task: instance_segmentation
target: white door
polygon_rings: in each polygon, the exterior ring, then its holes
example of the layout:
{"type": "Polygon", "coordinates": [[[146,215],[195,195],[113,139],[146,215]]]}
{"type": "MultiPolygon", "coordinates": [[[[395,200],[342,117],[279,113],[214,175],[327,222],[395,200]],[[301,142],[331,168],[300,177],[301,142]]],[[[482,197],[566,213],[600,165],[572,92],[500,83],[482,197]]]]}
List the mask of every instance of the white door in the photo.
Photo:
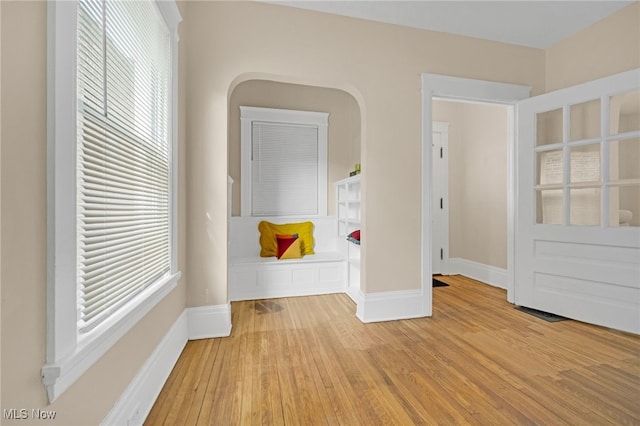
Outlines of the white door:
{"type": "Polygon", "coordinates": [[[525,100],[518,103],[517,190],[515,260],[515,304],[587,322],[640,334],[640,70],[634,70],[525,100]]]}
{"type": "Polygon", "coordinates": [[[432,139],[432,162],[433,196],[432,237],[432,274],[448,274],[447,262],[449,253],[449,228],[448,205],[448,123],[440,122],[433,122],[432,139]]]}

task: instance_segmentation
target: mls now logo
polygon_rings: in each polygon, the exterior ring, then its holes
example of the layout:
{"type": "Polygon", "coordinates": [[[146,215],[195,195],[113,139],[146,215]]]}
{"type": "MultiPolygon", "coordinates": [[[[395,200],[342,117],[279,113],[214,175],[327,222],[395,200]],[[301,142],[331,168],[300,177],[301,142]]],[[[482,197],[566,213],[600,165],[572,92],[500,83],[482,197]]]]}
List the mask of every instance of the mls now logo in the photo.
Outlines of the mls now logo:
{"type": "Polygon", "coordinates": [[[15,409],[4,409],[3,412],[3,418],[7,420],[21,420],[28,419],[29,417],[29,411],[26,409],[17,409],[13,408],[15,409]]]}
{"type": "Polygon", "coordinates": [[[55,419],[56,415],[56,411],[52,410],[48,411],[37,409],[27,410],[29,409],[20,409],[15,408],[11,409],[3,409],[3,418],[6,420],[24,420],[28,419],[47,420],[51,420],[55,419]]]}
{"type": "Polygon", "coordinates": [[[35,409],[31,410],[31,417],[32,419],[45,420],[51,420],[55,419],[56,415],[56,411],[50,410],[47,411],[38,409],[35,409]]]}

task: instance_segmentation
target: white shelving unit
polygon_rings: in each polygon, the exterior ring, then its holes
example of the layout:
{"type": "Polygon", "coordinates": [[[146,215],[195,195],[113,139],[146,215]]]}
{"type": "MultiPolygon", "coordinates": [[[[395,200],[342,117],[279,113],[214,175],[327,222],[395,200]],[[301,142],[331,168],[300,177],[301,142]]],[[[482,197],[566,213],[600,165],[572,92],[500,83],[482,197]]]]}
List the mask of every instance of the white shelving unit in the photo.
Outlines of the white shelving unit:
{"type": "Polygon", "coordinates": [[[360,296],[360,246],[350,242],[346,239],[349,234],[354,231],[360,229],[361,207],[361,184],[360,175],[356,175],[339,181],[335,183],[336,189],[337,206],[336,210],[337,218],[337,224],[338,246],[340,251],[343,252],[347,259],[347,292],[352,299],[357,303],[360,296]]]}

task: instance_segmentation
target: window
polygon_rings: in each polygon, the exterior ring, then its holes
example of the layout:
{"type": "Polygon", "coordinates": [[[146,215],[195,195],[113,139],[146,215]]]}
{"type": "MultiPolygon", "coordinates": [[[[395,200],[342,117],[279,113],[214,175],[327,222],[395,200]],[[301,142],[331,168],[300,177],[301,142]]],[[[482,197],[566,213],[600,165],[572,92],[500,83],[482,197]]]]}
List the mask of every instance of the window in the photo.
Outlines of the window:
{"type": "Polygon", "coordinates": [[[640,156],[640,90],[633,90],[628,92],[618,93],[536,114],[536,183],[537,223],[542,224],[612,227],[640,227],[640,173],[637,166],[640,156]]]}
{"type": "Polygon", "coordinates": [[[266,108],[241,107],[241,214],[245,216],[319,216],[327,214],[327,139],[328,113],[270,109],[266,108]]]}
{"type": "Polygon", "coordinates": [[[176,28],[180,18],[174,2],[82,0],[78,2],[49,2],[50,37],[49,150],[49,218],[49,252],[47,364],[43,368],[43,378],[51,402],[61,393],[175,286],[180,274],[176,270],[176,224],[175,115],[177,39],[176,28]]]}

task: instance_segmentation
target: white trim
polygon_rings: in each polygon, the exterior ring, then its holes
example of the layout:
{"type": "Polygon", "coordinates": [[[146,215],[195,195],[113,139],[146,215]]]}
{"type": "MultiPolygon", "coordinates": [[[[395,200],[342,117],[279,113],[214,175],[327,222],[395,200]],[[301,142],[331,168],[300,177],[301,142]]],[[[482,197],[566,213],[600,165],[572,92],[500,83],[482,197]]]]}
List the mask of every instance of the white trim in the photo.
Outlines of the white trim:
{"type": "Polygon", "coordinates": [[[226,304],[186,308],[187,319],[188,323],[188,336],[189,340],[193,340],[209,338],[228,337],[231,333],[232,326],[231,321],[231,304],[226,304]]]}
{"type": "Polygon", "coordinates": [[[360,289],[358,288],[351,287],[347,287],[346,291],[345,292],[356,305],[356,307],[361,305],[363,302],[364,295],[360,289]]]}
{"type": "Polygon", "coordinates": [[[423,295],[421,290],[407,290],[401,291],[361,294],[360,300],[358,301],[356,315],[363,323],[377,322],[417,318],[424,317],[423,306],[423,295]]]}
{"type": "MultiPolygon", "coordinates": [[[[42,377],[50,404],[80,377],[141,319],[170,292],[175,288],[182,274],[177,271],[177,98],[177,40],[172,43],[172,55],[173,65],[171,102],[173,115],[171,119],[172,151],[176,156],[172,159],[172,221],[170,230],[172,242],[172,270],[170,274],[138,294],[121,312],[99,325],[90,333],[80,338],[77,331],[76,246],[76,193],[68,189],[76,187],[76,139],[77,32],[77,3],[53,1],[47,3],[47,124],[47,321],[46,364],[41,368],[42,377]]],[[[177,36],[176,26],[180,19],[177,7],[174,2],[156,0],[158,8],[166,20],[173,38],[177,36]]]]}
{"type": "Polygon", "coordinates": [[[175,32],[175,40],[178,41],[177,32],[177,26],[183,20],[178,7],[174,0],[156,0],[155,3],[166,24],[169,29],[173,29],[175,32]]]}
{"type": "Polygon", "coordinates": [[[86,342],[76,342],[73,353],[61,359],[50,361],[42,367],[42,380],[46,387],[49,399],[51,403],[78,379],[139,321],[169,293],[175,288],[182,274],[178,273],[143,292],[133,299],[129,310],[113,318],[106,320],[94,330],[98,338],[93,338],[86,342]]]}
{"type": "Polygon", "coordinates": [[[179,44],[178,25],[182,20],[177,4],[173,1],[160,1],[156,0],[156,4],[166,23],[171,33],[171,58],[172,64],[171,86],[169,100],[171,107],[171,120],[169,120],[169,130],[171,137],[171,141],[170,148],[171,152],[170,165],[171,170],[170,207],[171,214],[170,223],[170,237],[172,254],[171,259],[171,271],[177,271],[178,269],[178,220],[179,202],[178,198],[179,178],[179,150],[178,145],[179,135],[178,128],[179,106],[179,44]]]}
{"type": "MultiPolygon", "coordinates": [[[[440,241],[442,250],[441,274],[445,275],[449,275],[449,266],[448,262],[449,258],[449,204],[449,181],[448,177],[449,171],[449,151],[448,146],[449,122],[441,122],[433,121],[433,132],[443,134],[444,141],[442,145],[443,153],[443,160],[437,169],[434,167],[439,173],[440,181],[440,190],[443,200],[442,219],[439,223],[444,233],[443,239],[440,241]]],[[[433,208],[438,209],[437,205],[433,208]]]]}
{"type": "Polygon", "coordinates": [[[433,89],[427,87],[427,81],[424,74],[422,76],[422,92],[421,96],[422,108],[421,123],[422,121],[421,150],[421,257],[421,281],[423,312],[425,316],[432,316],[432,272],[433,268],[432,261],[432,226],[431,222],[432,212],[432,200],[433,194],[431,168],[433,163],[432,154],[432,140],[433,122],[432,105],[433,89]]]}
{"type": "Polygon", "coordinates": [[[480,80],[425,73],[422,76],[423,87],[431,88],[433,96],[439,96],[456,99],[498,103],[512,104],[522,99],[529,98],[531,87],[521,85],[480,80]]]}
{"type": "MultiPolygon", "coordinates": [[[[529,97],[531,88],[526,86],[422,73],[422,183],[422,227],[421,246],[422,252],[421,283],[424,311],[427,316],[432,315],[432,279],[431,250],[432,238],[431,231],[432,199],[431,159],[432,131],[432,98],[436,97],[480,101],[510,105],[509,117],[512,123],[515,119],[514,108],[518,101],[529,97]]],[[[513,302],[515,293],[514,280],[515,266],[515,195],[516,187],[515,183],[516,171],[515,154],[517,147],[515,140],[515,124],[510,123],[509,145],[508,186],[509,192],[507,196],[508,209],[507,232],[507,300],[513,302]]]]}
{"type": "Polygon", "coordinates": [[[490,285],[504,289],[507,289],[508,279],[508,270],[460,258],[453,258],[449,259],[450,275],[458,274],[477,280],[490,285]]]}
{"type": "Polygon", "coordinates": [[[510,303],[515,303],[515,261],[516,209],[516,160],[517,146],[516,141],[517,117],[515,105],[510,105],[507,109],[507,156],[508,160],[507,167],[507,261],[506,282],[500,287],[507,289],[507,301],[510,303]]]}
{"type": "Polygon", "coordinates": [[[69,160],[75,158],[75,144],[58,144],[54,141],[75,141],[76,103],[76,26],[76,2],[47,2],[48,40],[47,129],[47,282],[47,357],[48,361],[61,359],[73,351],[76,344],[76,286],[54,286],[58,282],[63,282],[68,277],[75,276],[76,239],[65,230],[75,229],[75,192],[67,188],[75,188],[76,182],[75,168],[69,166],[69,160]]]}
{"type": "Polygon", "coordinates": [[[240,106],[241,118],[249,119],[253,121],[276,122],[282,122],[303,125],[327,125],[329,113],[323,112],[292,110],[256,107],[244,106],[240,106]]]}
{"type": "Polygon", "coordinates": [[[229,304],[221,305],[185,308],[159,344],[133,379],[101,423],[103,425],[142,425],[150,412],[158,396],[188,341],[205,338],[228,337],[231,331],[231,313],[229,304]]]}
{"type": "Polygon", "coordinates": [[[142,425],[152,408],[188,340],[188,330],[187,311],[185,310],[179,317],[123,393],[119,399],[101,423],[103,425],[142,425]]]}
{"type": "Polygon", "coordinates": [[[252,141],[252,122],[257,121],[298,125],[316,126],[318,130],[318,216],[327,216],[327,178],[328,135],[328,121],[329,113],[319,112],[240,106],[241,138],[241,216],[252,216],[252,169],[251,165],[252,141]]]}

